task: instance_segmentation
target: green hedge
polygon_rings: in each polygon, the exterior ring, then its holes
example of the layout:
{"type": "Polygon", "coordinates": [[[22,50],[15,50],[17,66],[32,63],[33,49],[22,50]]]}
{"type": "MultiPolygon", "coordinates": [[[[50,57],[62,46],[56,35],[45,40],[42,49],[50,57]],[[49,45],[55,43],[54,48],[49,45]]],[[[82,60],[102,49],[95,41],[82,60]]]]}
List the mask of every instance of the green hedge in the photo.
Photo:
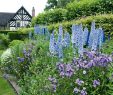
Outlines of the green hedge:
{"type": "Polygon", "coordinates": [[[5,30],[0,30],[0,34],[6,34],[10,32],[17,32],[17,31],[5,30]]]}
{"type": "Polygon", "coordinates": [[[113,13],[113,0],[78,0],[80,1],[76,0],[74,2],[70,3],[68,3],[65,9],[57,8],[52,10],[46,11],[42,13],[40,13],[37,17],[33,18],[32,23],[32,25],[39,24],[49,24],[61,22],[63,21],[77,19],[83,17],[94,15],[100,14],[104,14],[113,13]]]}
{"type": "Polygon", "coordinates": [[[66,20],[67,9],[66,11],[66,9],[58,8],[59,9],[55,9],[47,11],[44,12],[39,14],[36,18],[33,18],[32,23],[33,27],[35,24],[43,24],[54,23],[55,21],[55,23],[66,20]]]}
{"type": "Polygon", "coordinates": [[[66,8],[68,12],[67,11],[68,15],[67,13],[67,18],[68,20],[72,20],[78,17],[82,17],[94,15],[99,14],[109,13],[113,13],[113,0],[80,0],[79,2],[76,0],[72,3],[69,3],[66,8]]]}
{"type": "Polygon", "coordinates": [[[54,29],[57,30],[58,30],[59,25],[62,25],[64,29],[64,31],[67,31],[71,33],[71,30],[72,24],[78,24],[82,23],[85,28],[86,25],[89,29],[90,30],[92,20],[93,21],[97,22],[96,23],[96,26],[99,27],[101,26],[105,32],[105,35],[108,36],[109,31],[112,36],[113,34],[113,14],[105,14],[103,15],[91,16],[84,18],[83,18],[76,20],[68,21],[70,22],[66,21],[61,23],[52,24],[48,26],[49,31],[51,31],[51,33],[54,29]]]}
{"type": "Polygon", "coordinates": [[[28,33],[24,33],[16,32],[9,32],[8,34],[10,41],[15,40],[25,40],[23,39],[28,38],[28,33]]]}

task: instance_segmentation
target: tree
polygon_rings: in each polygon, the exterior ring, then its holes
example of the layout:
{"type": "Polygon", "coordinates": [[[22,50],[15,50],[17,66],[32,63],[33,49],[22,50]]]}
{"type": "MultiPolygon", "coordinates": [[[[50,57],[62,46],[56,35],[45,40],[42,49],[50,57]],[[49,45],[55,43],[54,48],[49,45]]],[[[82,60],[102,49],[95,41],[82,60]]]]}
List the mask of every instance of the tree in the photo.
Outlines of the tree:
{"type": "Polygon", "coordinates": [[[69,3],[75,1],[73,0],[48,0],[47,3],[45,10],[47,10],[57,8],[63,8],[69,3]]]}
{"type": "Polygon", "coordinates": [[[57,4],[57,0],[48,0],[47,3],[45,10],[47,10],[51,9],[56,8],[57,4]]]}

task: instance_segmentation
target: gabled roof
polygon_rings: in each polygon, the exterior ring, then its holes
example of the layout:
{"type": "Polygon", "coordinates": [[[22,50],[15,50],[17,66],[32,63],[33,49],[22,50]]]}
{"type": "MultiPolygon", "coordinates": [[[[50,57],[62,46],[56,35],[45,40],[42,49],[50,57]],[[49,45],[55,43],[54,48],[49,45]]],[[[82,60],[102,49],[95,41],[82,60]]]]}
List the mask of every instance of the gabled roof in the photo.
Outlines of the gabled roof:
{"type": "MultiPolygon", "coordinates": [[[[22,6],[14,15],[12,19],[10,20],[19,20],[20,18],[15,16],[20,15],[24,14],[22,15],[28,15],[28,18],[31,19],[32,19],[32,17],[24,7],[22,6]]],[[[24,20],[26,19],[23,19],[24,17],[21,19],[24,20]]]]}
{"type": "Polygon", "coordinates": [[[4,12],[0,12],[0,26],[6,26],[8,22],[13,21],[20,20],[27,21],[31,21],[32,17],[23,6],[15,13],[9,13],[5,12],[7,13],[4,12]],[[23,15],[25,16],[22,16],[23,15]]]}
{"type": "Polygon", "coordinates": [[[4,26],[8,24],[6,23],[16,14],[14,13],[10,13],[0,12],[0,26],[4,26]]]}

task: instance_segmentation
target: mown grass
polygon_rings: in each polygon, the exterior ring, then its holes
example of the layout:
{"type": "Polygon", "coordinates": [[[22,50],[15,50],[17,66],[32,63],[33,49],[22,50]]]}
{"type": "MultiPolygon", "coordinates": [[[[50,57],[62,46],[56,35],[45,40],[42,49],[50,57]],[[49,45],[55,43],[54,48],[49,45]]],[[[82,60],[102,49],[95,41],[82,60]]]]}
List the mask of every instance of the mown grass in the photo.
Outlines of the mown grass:
{"type": "Polygon", "coordinates": [[[8,80],[6,80],[2,77],[2,73],[0,71],[0,95],[15,95],[15,93],[11,86],[10,85],[7,81],[8,80]]]}
{"type": "Polygon", "coordinates": [[[109,40],[107,40],[104,44],[102,50],[103,53],[108,54],[112,54],[113,52],[113,39],[109,40]]]}

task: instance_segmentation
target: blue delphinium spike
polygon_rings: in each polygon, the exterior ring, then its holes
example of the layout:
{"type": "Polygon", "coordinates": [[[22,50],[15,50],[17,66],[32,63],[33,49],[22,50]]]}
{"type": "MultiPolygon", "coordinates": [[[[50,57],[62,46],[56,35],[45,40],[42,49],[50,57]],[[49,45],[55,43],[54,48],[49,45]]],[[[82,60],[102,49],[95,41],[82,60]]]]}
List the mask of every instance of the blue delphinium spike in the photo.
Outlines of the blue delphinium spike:
{"type": "Polygon", "coordinates": [[[79,26],[78,34],[79,32],[78,43],[78,52],[80,56],[83,56],[83,28],[81,23],[79,26]]]}
{"type": "Polygon", "coordinates": [[[59,34],[61,37],[62,40],[63,38],[63,29],[61,25],[59,27],[59,34]]]}
{"type": "Polygon", "coordinates": [[[54,32],[53,32],[50,37],[50,40],[49,49],[52,55],[53,54],[55,53],[55,49],[54,45],[55,43],[54,32]]]}
{"type": "Polygon", "coordinates": [[[34,29],[34,34],[37,34],[37,26],[35,24],[34,29]]]}
{"type": "Polygon", "coordinates": [[[78,25],[74,25],[76,24],[72,25],[72,35],[71,39],[73,47],[73,52],[74,56],[75,56],[77,52],[78,42],[79,35],[78,30],[78,25]]]}
{"type": "Polygon", "coordinates": [[[98,41],[99,47],[101,50],[102,44],[104,41],[104,33],[102,29],[103,28],[99,28],[99,40],[98,41]]]}
{"type": "Polygon", "coordinates": [[[70,45],[70,35],[67,31],[64,35],[63,46],[65,47],[69,47],[70,45]]]}
{"type": "Polygon", "coordinates": [[[95,30],[95,22],[93,21],[91,25],[91,31],[89,36],[89,40],[88,43],[90,49],[91,47],[93,42],[93,38],[95,30]]]}
{"type": "Polygon", "coordinates": [[[34,28],[34,33],[35,35],[40,34],[40,28],[37,24],[34,28]]]}
{"type": "Polygon", "coordinates": [[[58,58],[59,56],[60,61],[63,60],[63,50],[62,45],[59,45],[58,54],[58,58]]]}
{"type": "Polygon", "coordinates": [[[50,34],[47,27],[45,29],[46,40],[48,40],[50,38],[50,34]]]}
{"type": "Polygon", "coordinates": [[[94,51],[96,51],[98,46],[99,33],[99,29],[96,29],[93,34],[92,40],[93,38],[92,42],[92,46],[91,50],[94,51]]]}
{"type": "Polygon", "coordinates": [[[62,36],[58,34],[57,44],[60,45],[62,45],[62,36]]]}
{"type": "Polygon", "coordinates": [[[86,27],[84,28],[83,37],[83,44],[86,45],[87,45],[88,41],[88,40],[89,36],[88,38],[89,34],[88,36],[89,31],[88,33],[88,28],[86,27]]]}
{"type": "Polygon", "coordinates": [[[29,39],[32,39],[32,32],[29,32],[29,39]]]}

